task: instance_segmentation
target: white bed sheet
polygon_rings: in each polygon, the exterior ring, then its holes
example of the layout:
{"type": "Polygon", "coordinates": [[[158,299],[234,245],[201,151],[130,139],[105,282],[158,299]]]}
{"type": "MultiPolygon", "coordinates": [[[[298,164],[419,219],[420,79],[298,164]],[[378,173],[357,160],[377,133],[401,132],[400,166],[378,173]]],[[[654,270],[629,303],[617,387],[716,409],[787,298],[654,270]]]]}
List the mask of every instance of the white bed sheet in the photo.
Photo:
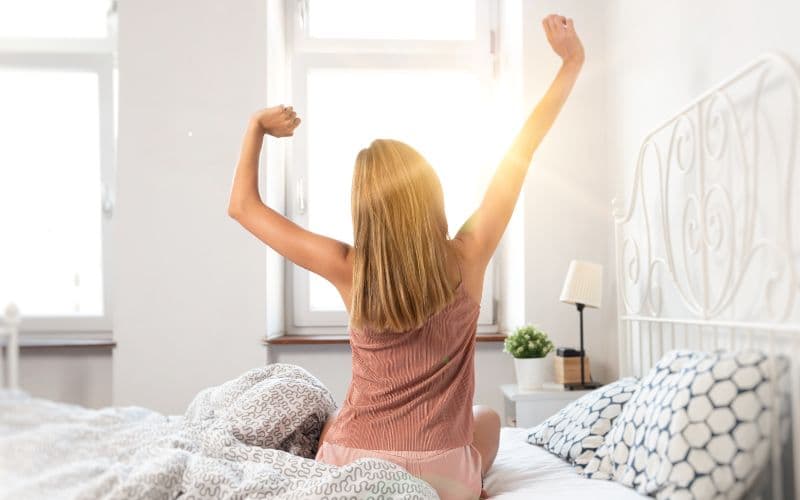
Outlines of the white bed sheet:
{"type": "Polygon", "coordinates": [[[484,487],[492,499],[503,500],[521,500],[542,499],[555,500],[568,499],[623,500],[647,498],[628,488],[614,482],[588,479],[581,476],[566,462],[538,446],[529,445],[526,441],[528,430],[524,428],[503,427],[501,431],[498,455],[484,482],[484,487]]]}

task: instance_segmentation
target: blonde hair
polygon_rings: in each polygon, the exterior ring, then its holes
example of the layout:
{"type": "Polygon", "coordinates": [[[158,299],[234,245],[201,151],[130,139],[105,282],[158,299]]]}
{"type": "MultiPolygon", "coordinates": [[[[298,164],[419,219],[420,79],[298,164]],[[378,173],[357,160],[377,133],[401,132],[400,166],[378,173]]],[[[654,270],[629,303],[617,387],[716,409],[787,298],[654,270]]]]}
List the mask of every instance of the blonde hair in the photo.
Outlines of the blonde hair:
{"type": "Polygon", "coordinates": [[[417,327],[452,300],[454,293],[449,283],[447,271],[448,230],[444,211],[443,192],[437,175],[422,155],[406,144],[393,140],[379,139],[358,153],[354,169],[351,200],[355,251],[350,319],[352,327],[361,328],[368,326],[379,331],[403,332],[417,327]]]}

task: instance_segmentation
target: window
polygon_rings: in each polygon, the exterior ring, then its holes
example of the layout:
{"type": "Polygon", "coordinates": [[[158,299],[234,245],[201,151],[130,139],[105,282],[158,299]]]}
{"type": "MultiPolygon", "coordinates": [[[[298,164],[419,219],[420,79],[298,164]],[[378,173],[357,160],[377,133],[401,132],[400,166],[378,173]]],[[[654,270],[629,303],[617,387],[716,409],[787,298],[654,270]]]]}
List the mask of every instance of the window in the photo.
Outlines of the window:
{"type": "MultiPolygon", "coordinates": [[[[489,179],[502,153],[493,134],[493,32],[494,4],[487,0],[346,0],[331,2],[324,0],[288,0],[287,32],[290,47],[292,103],[305,121],[293,138],[287,172],[287,212],[292,219],[311,230],[351,243],[350,192],[352,169],[357,152],[376,138],[393,138],[409,143],[430,161],[442,181],[451,237],[478,206],[489,179]]],[[[290,288],[286,299],[290,333],[340,332],[348,320],[339,293],[325,280],[289,263],[286,269],[290,288]]],[[[494,261],[487,271],[479,321],[481,331],[495,331],[494,295],[494,261]]]]}
{"type": "Polygon", "coordinates": [[[0,202],[0,224],[3,234],[0,256],[0,305],[15,301],[26,318],[27,329],[67,331],[86,330],[111,330],[106,314],[109,308],[107,276],[110,228],[112,172],[115,142],[113,65],[114,49],[114,19],[110,0],[17,0],[0,3],[0,202]]]}
{"type": "Polygon", "coordinates": [[[308,38],[323,39],[400,40],[447,40],[470,41],[476,39],[477,29],[476,23],[478,11],[475,0],[402,0],[338,0],[334,3],[327,0],[309,0],[304,6],[308,11],[307,34],[308,38]]]}

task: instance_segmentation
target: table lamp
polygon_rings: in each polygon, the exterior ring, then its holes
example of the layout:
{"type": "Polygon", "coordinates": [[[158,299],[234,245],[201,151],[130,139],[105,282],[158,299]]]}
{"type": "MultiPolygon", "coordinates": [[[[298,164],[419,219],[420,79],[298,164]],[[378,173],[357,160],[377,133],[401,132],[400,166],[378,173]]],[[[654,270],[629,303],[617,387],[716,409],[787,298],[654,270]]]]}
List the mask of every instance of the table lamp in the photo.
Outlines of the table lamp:
{"type": "Polygon", "coordinates": [[[581,384],[571,384],[570,389],[591,389],[600,385],[585,380],[584,357],[585,357],[583,324],[583,311],[585,307],[599,308],[601,304],[602,288],[602,266],[591,262],[572,260],[569,266],[560,298],[562,302],[576,305],[580,320],[580,362],[581,384]]]}

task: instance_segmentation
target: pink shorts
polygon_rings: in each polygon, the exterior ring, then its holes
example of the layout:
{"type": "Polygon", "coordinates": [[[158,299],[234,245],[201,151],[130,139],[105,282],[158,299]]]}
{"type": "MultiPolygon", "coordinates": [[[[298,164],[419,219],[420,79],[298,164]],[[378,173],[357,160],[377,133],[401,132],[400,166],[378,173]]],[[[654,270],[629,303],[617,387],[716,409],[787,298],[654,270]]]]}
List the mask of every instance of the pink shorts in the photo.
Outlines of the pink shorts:
{"type": "Polygon", "coordinates": [[[351,448],[327,442],[321,443],[315,460],[338,466],[344,466],[358,459],[367,457],[387,460],[402,467],[411,474],[429,483],[437,492],[442,500],[459,499],[478,499],[481,491],[481,456],[475,447],[471,445],[446,450],[428,451],[404,451],[372,450],[351,448]]]}

